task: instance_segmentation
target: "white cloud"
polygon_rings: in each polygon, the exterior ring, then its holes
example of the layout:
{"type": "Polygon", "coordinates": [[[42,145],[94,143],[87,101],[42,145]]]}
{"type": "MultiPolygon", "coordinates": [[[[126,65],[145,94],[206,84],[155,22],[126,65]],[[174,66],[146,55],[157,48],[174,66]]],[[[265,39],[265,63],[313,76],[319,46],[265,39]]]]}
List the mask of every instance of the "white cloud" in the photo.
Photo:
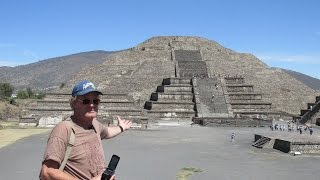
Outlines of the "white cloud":
{"type": "Polygon", "coordinates": [[[33,59],[39,59],[39,56],[34,52],[30,50],[24,50],[23,54],[28,57],[32,58],[33,59]]]}
{"type": "Polygon", "coordinates": [[[296,63],[317,64],[320,64],[320,54],[300,55],[288,55],[270,54],[256,54],[257,57],[263,61],[267,63],[278,62],[296,63]]]}
{"type": "Polygon", "coordinates": [[[274,53],[266,54],[268,53],[262,54],[256,53],[255,56],[256,56],[261,60],[267,64],[272,67],[279,67],[281,68],[293,70],[302,73],[306,74],[319,79],[320,77],[319,71],[316,67],[320,67],[320,54],[307,54],[309,55],[302,54],[298,55],[278,54],[274,53]]]}
{"type": "Polygon", "coordinates": [[[16,45],[12,43],[0,43],[0,48],[9,48],[17,46],[16,45]]]}
{"type": "Polygon", "coordinates": [[[3,66],[8,66],[13,67],[19,65],[19,64],[8,61],[0,60],[0,67],[3,66]]]}

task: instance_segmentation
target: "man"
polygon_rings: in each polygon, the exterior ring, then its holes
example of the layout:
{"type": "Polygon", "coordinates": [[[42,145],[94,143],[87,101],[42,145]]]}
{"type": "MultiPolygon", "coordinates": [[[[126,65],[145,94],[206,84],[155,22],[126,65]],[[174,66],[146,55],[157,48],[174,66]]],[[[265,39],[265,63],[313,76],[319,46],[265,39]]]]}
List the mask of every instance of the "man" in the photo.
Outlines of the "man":
{"type": "MultiPolygon", "coordinates": [[[[70,180],[77,179],[85,179],[100,180],[102,174],[105,169],[105,158],[101,140],[114,137],[131,127],[132,123],[131,121],[123,120],[118,115],[118,122],[119,126],[111,127],[106,126],[97,121],[98,106],[100,102],[100,95],[104,95],[99,91],[98,91],[92,82],[86,80],[78,83],[74,86],[70,103],[73,113],[71,117],[71,121],[63,121],[57,124],[49,136],[42,164],[41,172],[40,176],[42,180],[53,180],[57,179],[61,180],[66,179],[70,180]],[[70,142],[71,133],[75,135],[75,139],[70,153],[67,158],[66,163],[62,170],[58,170],[66,156],[66,151],[70,142]]],[[[116,179],[113,175],[110,179],[116,179]]]]}

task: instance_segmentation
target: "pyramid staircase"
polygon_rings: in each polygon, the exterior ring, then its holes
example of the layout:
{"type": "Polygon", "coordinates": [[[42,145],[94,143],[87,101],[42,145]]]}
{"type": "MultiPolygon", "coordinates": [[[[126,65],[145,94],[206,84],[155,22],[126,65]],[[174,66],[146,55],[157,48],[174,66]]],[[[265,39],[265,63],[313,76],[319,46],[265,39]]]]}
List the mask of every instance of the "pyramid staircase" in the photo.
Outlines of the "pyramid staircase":
{"type": "Polygon", "coordinates": [[[209,78],[193,78],[193,85],[195,93],[196,106],[197,112],[197,117],[215,117],[213,118],[222,117],[229,117],[228,111],[228,107],[225,96],[221,81],[216,77],[213,77],[209,78]]]}
{"type": "Polygon", "coordinates": [[[185,78],[200,77],[205,78],[203,77],[208,77],[206,62],[202,61],[200,50],[175,50],[174,53],[176,64],[177,62],[176,67],[177,77],[185,78]]]}
{"type": "MultiPolygon", "coordinates": [[[[47,93],[44,100],[39,100],[35,103],[30,105],[25,112],[26,116],[20,118],[20,123],[25,123],[37,121],[39,126],[53,126],[62,120],[66,119],[72,115],[72,110],[70,106],[69,101],[71,94],[57,93],[47,93]]],[[[129,99],[126,94],[105,94],[101,96],[101,102],[99,106],[98,120],[105,124],[113,124],[117,121],[117,116],[121,116],[123,118],[132,120],[135,126],[142,126],[147,123],[147,118],[143,114],[142,110],[136,106],[133,100],[129,99]]]]}
{"type": "Polygon", "coordinates": [[[256,93],[254,90],[254,86],[246,84],[244,77],[236,76],[232,77],[224,77],[226,95],[228,96],[229,101],[233,114],[237,117],[246,117],[270,120],[274,118],[281,118],[281,112],[276,112],[272,110],[272,104],[268,102],[264,102],[261,93],[256,93]]]}
{"type": "Polygon", "coordinates": [[[313,121],[316,119],[320,119],[320,111],[319,113],[320,105],[320,96],[317,96],[316,99],[317,100],[313,103],[308,103],[307,106],[308,108],[306,109],[302,109],[300,114],[301,115],[295,118],[300,119],[299,122],[302,124],[304,124],[311,121],[311,123],[320,123],[320,122],[316,121],[318,122],[313,121]]]}
{"type": "Polygon", "coordinates": [[[253,143],[252,146],[259,148],[263,148],[265,144],[267,144],[270,140],[271,142],[271,139],[267,137],[262,137],[260,138],[253,143]]]}
{"type": "Polygon", "coordinates": [[[144,108],[146,109],[146,113],[149,118],[149,122],[153,124],[164,125],[188,125],[192,123],[192,119],[195,115],[194,105],[196,104],[193,101],[194,97],[193,92],[193,88],[191,83],[191,79],[187,78],[188,79],[182,78],[168,78],[164,79],[161,86],[158,86],[156,92],[152,93],[149,101],[146,102],[144,108]]]}

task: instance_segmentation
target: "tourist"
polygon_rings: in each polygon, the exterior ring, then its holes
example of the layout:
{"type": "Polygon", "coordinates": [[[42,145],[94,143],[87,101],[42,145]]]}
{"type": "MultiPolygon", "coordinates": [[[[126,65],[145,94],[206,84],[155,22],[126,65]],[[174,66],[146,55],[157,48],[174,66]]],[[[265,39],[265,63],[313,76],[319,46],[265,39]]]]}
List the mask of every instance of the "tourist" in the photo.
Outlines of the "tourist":
{"type": "Polygon", "coordinates": [[[291,132],[292,128],[291,130],[292,127],[290,123],[288,126],[288,131],[291,132]]]}
{"type": "MultiPolygon", "coordinates": [[[[49,136],[41,167],[40,179],[44,180],[65,179],[71,180],[76,179],[87,179],[100,180],[106,166],[105,161],[104,152],[101,140],[114,137],[120,134],[131,127],[132,122],[127,120],[121,119],[118,115],[118,126],[109,127],[102,124],[97,120],[98,107],[100,102],[100,98],[101,92],[97,90],[95,86],[92,82],[86,80],[80,82],[75,85],[72,92],[72,96],[70,101],[70,105],[73,111],[73,115],[70,117],[70,121],[62,121],[56,125],[49,136]],[[73,143],[71,142],[72,136],[75,137],[73,143]],[[72,149],[67,145],[72,144],[72,149]],[[68,154],[68,149],[72,150],[68,154]]],[[[115,175],[110,178],[115,180],[115,175]]]]}
{"type": "Polygon", "coordinates": [[[232,132],[231,137],[231,142],[234,143],[235,141],[235,134],[236,133],[232,132]]]}
{"type": "Polygon", "coordinates": [[[283,126],[282,129],[284,131],[286,131],[286,129],[285,125],[281,125],[283,126]]]}
{"type": "Polygon", "coordinates": [[[215,95],[213,94],[211,98],[211,103],[215,102],[214,101],[214,99],[215,95]]]}
{"type": "Polygon", "coordinates": [[[311,125],[309,128],[310,135],[314,134],[313,133],[313,129],[311,125]]]}
{"type": "Polygon", "coordinates": [[[299,125],[298,128],[299,133],[302,134],[302,127],[303,129],[302,125],[299,125]]]}
{"type": "Polygon", "coordinates": [[[274,129],[273,125],[271,125],[269,126],[272,131],[274,130],[274,129]]]}

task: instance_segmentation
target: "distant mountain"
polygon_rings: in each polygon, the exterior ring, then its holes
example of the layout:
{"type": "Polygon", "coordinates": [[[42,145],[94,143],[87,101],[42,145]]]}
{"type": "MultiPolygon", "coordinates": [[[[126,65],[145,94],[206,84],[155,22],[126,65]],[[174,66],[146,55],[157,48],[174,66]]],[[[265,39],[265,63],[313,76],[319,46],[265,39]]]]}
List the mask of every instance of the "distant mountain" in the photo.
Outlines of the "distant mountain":
{"type": "Polygon", "coordinates": [[[78,71],[83,71],[83,67],[87,65],[95,65],[103,63],[112,52],[104,51],[92,51],[88,52],[84,52],[70,55],[43,60],[35,63],[13,67],[8,67],[6,66],[0,67],[0,82],[9,82],[17,89],[29,87],[33,89],[43,89],[56,86],[57,87],[71,79],[78,71]]]}
{"type": "Polygon", "coordinates": [[[299,81],[306,85],[315,90],[320,90],[320,80],[304,74],[294,71],[285,69],[281,69],[292,76],[299,81]]]}

